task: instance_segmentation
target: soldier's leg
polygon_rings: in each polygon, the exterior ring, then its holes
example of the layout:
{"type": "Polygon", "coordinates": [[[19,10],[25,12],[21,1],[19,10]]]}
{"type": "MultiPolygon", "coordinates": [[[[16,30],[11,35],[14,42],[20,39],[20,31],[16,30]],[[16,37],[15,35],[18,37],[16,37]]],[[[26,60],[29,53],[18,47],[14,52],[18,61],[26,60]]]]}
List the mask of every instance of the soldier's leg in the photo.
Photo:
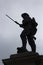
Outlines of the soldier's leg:
{"type": "Polygon", "coordinates": [[[26,35],[24,31],[23,30],[20,36],[22,41],[22,47],[26,49],[26,45],[27,41],[26,39],[26,35]]]}
{"type": "Polygon", "coordinates": [[[34,39],[32,37],[28,37],[28,39],[29,45],[30,45],[33,52],[36,52],[36,47],[34,39]]]}

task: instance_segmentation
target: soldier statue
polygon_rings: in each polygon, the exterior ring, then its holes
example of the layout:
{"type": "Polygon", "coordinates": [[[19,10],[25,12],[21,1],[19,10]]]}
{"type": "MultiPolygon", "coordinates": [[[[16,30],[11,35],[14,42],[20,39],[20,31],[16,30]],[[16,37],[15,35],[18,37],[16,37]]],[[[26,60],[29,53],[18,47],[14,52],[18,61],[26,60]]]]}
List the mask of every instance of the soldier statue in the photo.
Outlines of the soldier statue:
{"type": "Polygon", "coordinates": [[[22,13],[21,15],[23,19],[22,22],[22,24],[20,24],[12,19],[7,15],[6,16],[8,17],[21,27],[23,28],[23,30],[21,34],[20,35],[22,42],[22,47],[18,47],[17,50],[18,50],[17,53],[26,52],[27,51],[26,47],[27,41],[28,39],[28,42],[32,50],[32,52],[34,52],[35,54],[36,50],[36,46],[35,42],[36,38],[34,35],[36,34],[37,30],[37,24],[38,26],[37,22],[36,22],[34,17],[32,18],[27,14],[29,13],[22,13]]]}
{"type": "Polygon", "coordinates": [[[21,48],[22,51],[23,52],[27,51],[26,47],[27,41],[28,40],[30,47],[31,45],[32,52],[36,52],[36,48],[35,39],[37,39],[33,36],[36,34],[37,30],[37,28],[36,28],[38,24],[36,22],[34,16],[31,20],[31,17],[26,13],[24,13],[21,15],[23,19],[22,24],[20,24],[20,28],[21,26],[23,29],[23,30],[20,36],[22,41],[22,47],[20,48],[16,48],[18,49],[18,54],[21,48]]]}

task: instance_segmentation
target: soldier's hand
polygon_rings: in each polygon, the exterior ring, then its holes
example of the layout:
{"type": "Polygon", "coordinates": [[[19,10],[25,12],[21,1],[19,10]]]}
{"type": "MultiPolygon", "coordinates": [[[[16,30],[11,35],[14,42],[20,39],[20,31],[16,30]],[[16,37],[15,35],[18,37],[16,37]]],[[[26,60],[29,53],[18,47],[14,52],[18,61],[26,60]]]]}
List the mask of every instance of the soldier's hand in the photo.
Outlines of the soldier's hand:
{"type": "Polygon", "coordinates": [[[20,23],[20,27],[23,27],[22,23],[21,25],[20,23]]]}

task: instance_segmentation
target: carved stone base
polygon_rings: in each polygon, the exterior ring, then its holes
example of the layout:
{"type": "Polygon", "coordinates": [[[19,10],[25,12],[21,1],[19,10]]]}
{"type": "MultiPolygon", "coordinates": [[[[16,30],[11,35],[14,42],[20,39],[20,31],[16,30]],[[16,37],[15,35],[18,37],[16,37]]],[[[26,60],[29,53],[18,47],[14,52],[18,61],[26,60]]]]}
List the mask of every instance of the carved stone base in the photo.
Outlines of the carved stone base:
{"type": "Polygon", "coordinates": [[[6,59],[4,59],[1,61],[5,64],[3,65],[43,65],[43,56],[39,55],[38,53],[28,52],[23,52],[25,53],[20,53],[11,55],[10,58],[6,59]]]}

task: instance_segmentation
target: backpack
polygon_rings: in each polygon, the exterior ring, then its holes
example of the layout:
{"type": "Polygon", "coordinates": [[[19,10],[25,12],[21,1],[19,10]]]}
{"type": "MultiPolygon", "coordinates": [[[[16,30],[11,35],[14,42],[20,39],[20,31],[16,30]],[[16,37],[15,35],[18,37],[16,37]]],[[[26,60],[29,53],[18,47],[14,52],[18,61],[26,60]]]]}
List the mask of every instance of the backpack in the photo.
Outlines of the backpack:
{"type": "Polygon", "coordinates": [[[32,19],[32,31],[31,32],[34,36],[36,34],[37,30],[37,28],[36,28],[38,24],[37,23],[35,20],[34,16],[32,19]]]}

